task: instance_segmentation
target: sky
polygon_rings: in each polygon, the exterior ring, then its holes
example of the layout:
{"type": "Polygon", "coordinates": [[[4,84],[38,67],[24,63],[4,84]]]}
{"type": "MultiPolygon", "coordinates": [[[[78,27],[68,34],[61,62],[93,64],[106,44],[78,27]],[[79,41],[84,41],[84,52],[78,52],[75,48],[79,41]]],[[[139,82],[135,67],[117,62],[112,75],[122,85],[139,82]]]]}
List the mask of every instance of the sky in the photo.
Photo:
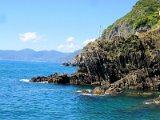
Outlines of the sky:
{"type": "Polygon", "coordinates": [[[106,28],[113,23],[119,18],[123,16],[131,10],[131,9],[138,0],[127,0],[129,1],[123,0],[0,0],[0,50],[18,50],[28,48],[33,49],[38,51],[41,50],[55,50],[63,52],[72,52],[79,49],[82,49],[88,42],[93,41],[100,36],[100,31],[106,28]]]}

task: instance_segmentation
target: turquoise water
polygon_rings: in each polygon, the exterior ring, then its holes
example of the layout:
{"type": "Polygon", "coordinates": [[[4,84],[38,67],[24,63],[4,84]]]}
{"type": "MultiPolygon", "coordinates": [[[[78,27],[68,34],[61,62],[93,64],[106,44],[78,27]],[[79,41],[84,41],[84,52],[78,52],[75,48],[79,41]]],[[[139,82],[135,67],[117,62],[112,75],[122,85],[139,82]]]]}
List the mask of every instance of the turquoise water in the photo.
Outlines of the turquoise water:
{"type": "Polygon", "coordinates": [[[51,74],[55,72],[62,73],[70,73],[74,72],[76,68],[72,67],[65,67],[58,64],[50,63],[22,62],[4,61],[0,61],[0,120],[160,120],[160,106],[148,105],[143,104],[144,101],[150,99],[150,97],[128,97],[119,95],[113,96],[85,96],[75,92],[82,89],[88,88],[88,87],[68,85],[59,85],[36,83],[31,83],[25,82],[21,79],[29,79],[34,76],[43,75],[47,75],[51,74]]]}

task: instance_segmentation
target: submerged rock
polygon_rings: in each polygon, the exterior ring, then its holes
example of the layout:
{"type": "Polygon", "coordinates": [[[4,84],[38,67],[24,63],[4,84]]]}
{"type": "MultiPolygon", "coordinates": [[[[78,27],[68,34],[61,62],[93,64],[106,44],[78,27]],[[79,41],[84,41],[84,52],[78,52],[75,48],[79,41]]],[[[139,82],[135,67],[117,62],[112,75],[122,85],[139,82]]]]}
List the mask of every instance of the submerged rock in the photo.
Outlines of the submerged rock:
{"type": "Polygon", "coordinates": [[[145,101],[145,104],[156,104],[160,105],[160,96],[157,98],[145,101]]]}
{"type": "Polygon", "coordinates": [[[61,65],[66,66],[70,66],[70,63],[64,63],[61,65]]]}
{"type": "Polygon", "coordinates": [[[93,89],[92,94],[101,95],[115,94],[117,94],[121,93],[121,89],[119,88],[111,88],[110,86],[110,88],[103,86],[99,87],[95,87],[97,88],[93,89]]]}
{"type": "Polygon", "coordinates": [[[110,88],[106,90],[105,93],[106,94],[117,94],[121,93],[121,88],[110,88]]]}
{"type": "Polygon", "coordinates": [[[64,63],[61,65],[66,66],[77,66],[77,64],[71,63],[64,63]]]}
{"type": "Polygon", "coordinates": [[[92,94],[100,95],[104,95],[105,94],[105,90],[107,89],[100,87],[95,87],[97,88],[93,89],[92,94]]]}
{"type": "Polygon", "coordinates": [[[125,96],[130,96],[137,97],[141,96],[146,97],[155,95],[153,94],[155,93],[147,92],[140,92],[134,93],[136,92],[132,92],[128,93],[125,93],[125,96]]]}

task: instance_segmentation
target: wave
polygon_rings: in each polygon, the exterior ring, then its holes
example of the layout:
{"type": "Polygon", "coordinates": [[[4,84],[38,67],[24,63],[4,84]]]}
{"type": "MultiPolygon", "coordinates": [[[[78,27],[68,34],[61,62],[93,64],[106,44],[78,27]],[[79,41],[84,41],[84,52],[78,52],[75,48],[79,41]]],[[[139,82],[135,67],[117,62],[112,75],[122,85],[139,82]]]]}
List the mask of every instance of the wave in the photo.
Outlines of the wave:
{"type": "MultiPolygon", "coordinates": [[[[21,79],[20,82],[27,82],[27,83],[31,81],[28,79],[21,79]]],[[[48,81],[44,81],[42,82],[35,82],[38,83],[42,83],[40,84],[48,83],[48,81]]]]}
{"type": "Polygon", "coordinates": [[[75,92],[82,94],[80,95],[89,96],[106,96],[104,95],[92,94],[92,90],[90,89],[86,89],[84,90],[78,90],[75,92]]]}
{"type": "Polygon", "coordinates": [[[154,104],[155,104],[154,100],[148,100],[143,103],[147,105],[154,104]]]}
{"type": "Polygon", "coordinates": [[[81,90],[79,90],[75,92],[79,93],[83,93],[82,92],[81,90]]]}
{"type": "Polygon", "coordinates": [[[42,83],[43,84],[48,83],[48,81],[44,81],[42,82],[36,82],[38,83],[42,83]]]}
{"type": "Polygon", "coordinates": [[[83,90],[78,90],[75,92],[80,93],[86,92],[91,93],[93,91],[90,89],[85,89],[83,90]]]}
{"type": "Polygon", "coordinates": [[[30,80],[28,79],[21,79],[20,82],[30,82],[30,80]]]}

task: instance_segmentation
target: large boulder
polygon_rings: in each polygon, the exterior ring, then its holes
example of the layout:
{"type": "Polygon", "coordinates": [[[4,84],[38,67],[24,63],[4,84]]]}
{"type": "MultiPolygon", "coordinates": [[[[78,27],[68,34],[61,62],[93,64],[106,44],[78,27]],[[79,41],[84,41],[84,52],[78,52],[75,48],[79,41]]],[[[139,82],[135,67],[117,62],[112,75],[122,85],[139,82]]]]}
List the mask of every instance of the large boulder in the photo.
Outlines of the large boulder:
{"type": "Polygon", "coordinates": [[[105,90],[107,89],[100,87],[95,87],[97,88],[93,89],[92,94],[100,95],[104,95],[105,94],[105,90]]]}
{"type": "Polygon", "coordinates": [[[35,78],[35,77],[30,80],[30,82],[46,82],[51,83],[64,84],[68,84],[69,82],[69,78],[67,74],[54,74],[52,75],[51,75],[47,77],[39,77],[35,78]]]}

